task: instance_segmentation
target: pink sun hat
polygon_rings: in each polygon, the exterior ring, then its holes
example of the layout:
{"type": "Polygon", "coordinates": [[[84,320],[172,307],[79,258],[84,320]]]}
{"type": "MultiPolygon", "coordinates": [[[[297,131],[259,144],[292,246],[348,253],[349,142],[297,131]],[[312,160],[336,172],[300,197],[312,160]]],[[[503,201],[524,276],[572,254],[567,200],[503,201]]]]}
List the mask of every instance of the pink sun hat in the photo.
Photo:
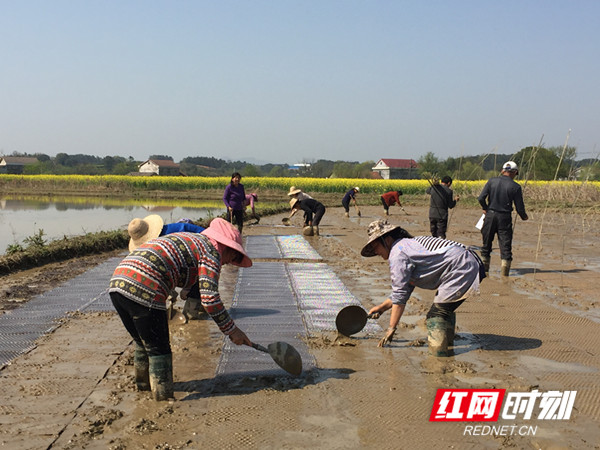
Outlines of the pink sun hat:
{"type": "Polygon", "coordinates": [[[232,261],[231,264],[242,267],[251,267],[253,263],[247,254],[243,246],[240,232],[229,222],[221,218],[214,218],[207,229],[200,233],[238,252],[243,255],[242,261],[238,263],[232,261]]]}

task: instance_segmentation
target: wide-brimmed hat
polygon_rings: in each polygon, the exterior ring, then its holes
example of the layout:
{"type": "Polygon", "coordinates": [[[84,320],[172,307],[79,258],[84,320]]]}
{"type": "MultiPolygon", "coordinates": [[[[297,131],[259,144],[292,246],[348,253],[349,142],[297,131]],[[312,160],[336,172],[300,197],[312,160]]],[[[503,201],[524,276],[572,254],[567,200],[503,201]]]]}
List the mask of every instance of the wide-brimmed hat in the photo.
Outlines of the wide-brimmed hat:
{"type": "Polygon", "coordinates": [[[366,244],[361,251],[361,255],[365,257],[369,257],[376,256],[376,253],[373,251],[372,244],[375,240],[397,229],[401,228],[400,226],[391,224],[386,220],[378,220],[370,223],[368,229],[368,240],[366,244]]]}
{"type": "Polygon", "coordinates": [[[302,192],[301,189],[296,188],[295,186],[291,186],[288,194],[287,195],[289,196],[297,194],[302,192]]]}
{"type": "Polygon", "coordinates": [[[507,161],[509,162],[504,163],[502,170],[511,172],[514,171],[518,172],[518,167],[516,163],[512,161],[507,161]]]}
{"type": "Polygon", "coordinates": [[[360,191],[360,189],[358,186],[353,188],[356,192],[358,192],[360,191]]]}
{"type": "Polygon", "coordinates": [[[295,205],[300,201],[296,198],[292,198],[289,203],[290,203],[290,208],[293,209],[294,209],[295,205]]]}
{"type": "Polygon", "coordinates": [[[205,235],[210,238],[238,252],[244,256],[241,262],[231,262],[231,264],[242,267],[249,267],[253,265],[252,261],[247,254],[243,246],[240,232],[229,222],[221,218],[214,218],[211,222],[208,228],[205,229],[201,234],[205,235]]]}
{"type": "Polygon", "coordinates": [[[129,250],[132,251],[149,240],[159,237],[160,234],[164,225],[162,217],[156,214],[145,217],[144,219],[136,218],[131,221],[128,226],[128,233],[130,237],[129,246],[129,250]]]}

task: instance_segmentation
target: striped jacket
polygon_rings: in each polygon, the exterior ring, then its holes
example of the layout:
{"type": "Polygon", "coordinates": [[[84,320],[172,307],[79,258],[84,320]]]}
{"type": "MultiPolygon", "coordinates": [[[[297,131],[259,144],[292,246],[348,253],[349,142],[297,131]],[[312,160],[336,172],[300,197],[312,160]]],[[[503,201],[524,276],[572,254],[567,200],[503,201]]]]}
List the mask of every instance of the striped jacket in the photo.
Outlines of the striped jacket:
{"type": "Polygon", "coordinates": [[[390,297],[394,304],[406,304],[415,287],[437,291],[433,303],[446,303],[453,302],[463,299],[472,294],[478,292],[480,279],[480,265],[478,256],[462,244],[452,241],[429,236],[418,236],[413,238],[406,238],[398,240],[393,244],[389,257],[390,272],[392,281],[392,293],[390,297]]]}
{"type": "Polygon", "coordinates": [[[175,287],[189,289],[198,281],[201,302],[207,312],[217,324],[223,333],[230,334],[236,326],[221,301],[218,287],[221,265],[220,254],[207,237],[200,234],[185,232],[177,232],[148,241],[129,254],[117,267],[110,281],[109,292],[117,292],[135,302],[152,308],[166,310],[166,298],[175,287]]]}

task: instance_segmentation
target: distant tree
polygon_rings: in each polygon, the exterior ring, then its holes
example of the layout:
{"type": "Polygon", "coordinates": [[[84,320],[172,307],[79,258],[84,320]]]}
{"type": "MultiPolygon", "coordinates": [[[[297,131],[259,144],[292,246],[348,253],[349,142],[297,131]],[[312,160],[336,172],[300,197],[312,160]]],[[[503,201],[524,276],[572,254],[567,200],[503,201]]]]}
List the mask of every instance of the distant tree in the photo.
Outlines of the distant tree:
{"type": "Polygon", "coordinates": [[[147,159],[160,160],[167,160],[174,161],[172,157],[167,155],[152,155],[147,159]]]}
{"type": "Polygon", "coordinates": [[[334,170],[334,161],[320,159],[312,164],[311,167],[312,176],[318,178],[326,178],[330,177],[334,170]]]}
{"type": "Polygon", "coordinates": [[[288,171],[286,167],[284,170],[284,167],[278,165],[274,165],[270,170],[268,173],[269,178],[270,177],[275,177],[279,178],[280,177],[284,177],[288,175],[288,171]]]}
{"type": "Polygon", "coordinates": [[[256,166],[251,164],[247,164],[243,170],[243,174],[241,174],[245,177],[261,177],[262,175],[260,169],[256,166]]]}
{"type": "MultiPolygon", "coordinates": [[[[538,180],[553,180],[557,172],[557,168],[559,164],[559,157],[551,150],[540,147],[526,147],[521,150],[515,155],[514,160],[520,166],[520,176],[523,179],[538,180]]],[[[559,179],[568,177],[569,172],[569,168],[561,164],[558,170],[557,178],[559,179]]]]}
{"type": "Polygon", "coordinates": [[[419,170],[421,177],[430,179],[435,177],[439,178],[441,172],[444,167],[443,165],[433,152],[428,152],[418,160],[419,170]]]}

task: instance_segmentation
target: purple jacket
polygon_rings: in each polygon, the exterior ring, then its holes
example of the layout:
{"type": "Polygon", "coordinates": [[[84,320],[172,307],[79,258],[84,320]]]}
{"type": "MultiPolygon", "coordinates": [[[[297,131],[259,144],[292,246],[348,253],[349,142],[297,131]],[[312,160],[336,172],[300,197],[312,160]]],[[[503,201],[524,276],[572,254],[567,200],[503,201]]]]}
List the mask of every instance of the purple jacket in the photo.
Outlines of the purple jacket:
{"type": "Polygon", "coordinates": [[[235,210],[244,210],[245,193],[244,186],[240,183],[237,187],[230,183],[225,189],[224,193],[223,200],[226,206],[235,210]]]}

